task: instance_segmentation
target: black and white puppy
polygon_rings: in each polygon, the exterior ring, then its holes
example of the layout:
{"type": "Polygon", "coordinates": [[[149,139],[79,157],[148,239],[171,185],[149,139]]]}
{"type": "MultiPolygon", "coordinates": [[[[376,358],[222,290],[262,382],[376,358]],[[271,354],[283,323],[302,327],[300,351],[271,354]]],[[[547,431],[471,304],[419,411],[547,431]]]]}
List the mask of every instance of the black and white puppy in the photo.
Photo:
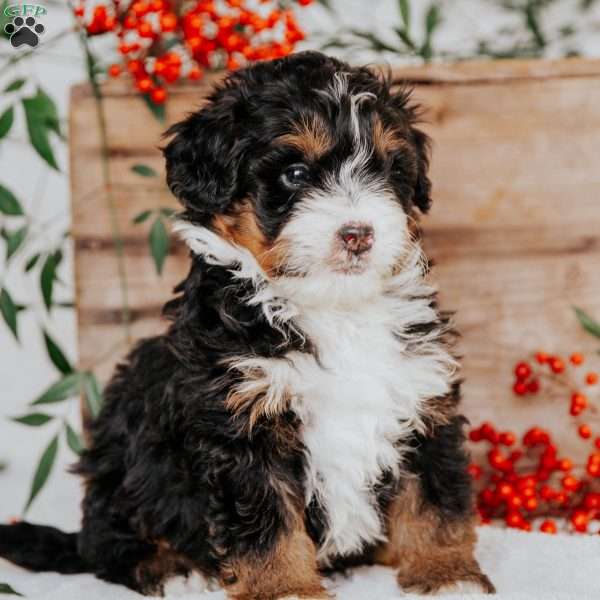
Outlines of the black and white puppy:
{"type": "Polygon", "coordinates": [[[359,564],[378,563],[395,567],[401,589],[427,593],[494,590],[474,558],[475,533],[457,381],[457,363],[448,348],[449,326],[436,308],[434,289],[426,281],[426,264],[413,226],[416,212],[429,209],[428,139],[415,125],[418,113],[405,89],[393,90],[389,81],[366,68],[355,68],[313,51],[255,65],[231,74],[200,110],[171,128],[165,152],[168,184],[185,208],[175,228],[193,252],[190,273],[164,311],[173,320],[167,334],[140,342],[106,388],[104,409],[91,427],[90,443],[76,469],[85,481],[82,530],[74,535],[24,523],[0,529],[0,555],[28,568],[69,572],[89,571],[147,594],[161,594],[175,575],[199,574],[218,581],[234,599],[327,598],[320,573],[359,564]]]}

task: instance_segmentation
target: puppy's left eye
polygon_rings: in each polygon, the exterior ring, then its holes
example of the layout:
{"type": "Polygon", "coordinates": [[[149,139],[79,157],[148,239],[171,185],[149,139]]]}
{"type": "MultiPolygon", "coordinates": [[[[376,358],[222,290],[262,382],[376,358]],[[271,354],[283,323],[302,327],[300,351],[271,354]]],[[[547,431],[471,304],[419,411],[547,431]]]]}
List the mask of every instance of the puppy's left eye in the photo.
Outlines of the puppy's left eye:
{"type": "Polygon", "coordinates": [[[310,177],[310,172],[308,167],[303,164],[295,164],[286,168],[281,175],[280,179],[284,186],[291,190],[296,190],[309,181],[310,177]]]}

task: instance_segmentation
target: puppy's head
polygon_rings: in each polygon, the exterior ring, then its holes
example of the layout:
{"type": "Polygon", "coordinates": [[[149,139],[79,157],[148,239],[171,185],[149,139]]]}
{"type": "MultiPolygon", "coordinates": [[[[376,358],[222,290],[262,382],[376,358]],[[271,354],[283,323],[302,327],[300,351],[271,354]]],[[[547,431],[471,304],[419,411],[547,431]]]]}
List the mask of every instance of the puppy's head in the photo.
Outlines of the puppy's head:
{"type": "Polygon", "coordinates": [[[169,129],[172,138],[165,150],[168,185],[184,206],[186,220],[205,226],[222,237],[251,251],[269,277],[327,277],[332,281],[360,281],[361,277],[383,278],[394,270],[406,249],[410,237],[408,219],[417,209],[425,213],[431,204],[428,174],[428,138],[415,127],[416,114],[406,91],[392,92],[388,81],[365,68],[354,68],[318,53],[309,52],[255,65],[232,74],[213,94],[204,108],[169,129]]]}

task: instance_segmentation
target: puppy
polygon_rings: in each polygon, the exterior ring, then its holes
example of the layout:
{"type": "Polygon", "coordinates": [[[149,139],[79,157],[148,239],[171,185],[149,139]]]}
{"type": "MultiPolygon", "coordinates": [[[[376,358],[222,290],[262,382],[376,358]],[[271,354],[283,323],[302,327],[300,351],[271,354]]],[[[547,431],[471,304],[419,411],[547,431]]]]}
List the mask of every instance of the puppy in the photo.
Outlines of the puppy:
{"type": "Polygon", "coordinates": [[[166,334],[139,342],[106,389],[103,411],[90,428],[90,444],[75,469],[84,479],[83,524],[76,535],[24,523],[0,529],[0,555],[28,568],[68,573],[87,571],[147,594],[161,595],[173,576],[194,573],[219,582],[233,599],[328,598],[320,573],[360,564],[378,563],[394,567],[402,590],[429,593],[494,590],[473,556],[476,537],[459,399],[458,366],[449,349],[451,333],[446,319],[437,311],[434,290],[426,281],[426,263],[414,231],[415,213],[429,210],[428,139],[415,125],[419,113],[406,90],[393,90],[389,81],[366,68],[356,68],[311,51],[255,65],[231,74],[213,93],[204,107],[166,132],[171,139],[164,149],[168,184],[184,208],[175,229],[191,249],[191,270],[164,311],[173,322],[166,334]]]}

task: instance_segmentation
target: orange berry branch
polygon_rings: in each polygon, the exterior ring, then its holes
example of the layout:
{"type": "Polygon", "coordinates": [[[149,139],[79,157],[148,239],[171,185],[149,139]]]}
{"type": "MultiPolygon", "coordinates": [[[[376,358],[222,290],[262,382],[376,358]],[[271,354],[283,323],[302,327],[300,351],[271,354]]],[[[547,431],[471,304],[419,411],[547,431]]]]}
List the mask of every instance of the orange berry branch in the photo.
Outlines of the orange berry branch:
{"type": "Polygon", "coordinates": [[[296,19],[293,7],[311,5],[312,0],[281,1],[267,0],[197,0],[186,2],[179,0],[82,0],[74,9],[75,16],[90,37],[110,33],[115,35],[121,60],[108,67],[108,74],[114,78],[128,73],[139,92],[145,95],[155,104],[163,104],[167,98],[167,87],[182,79],[199,80],[207,70],[227,69],[234,70],[250,62],[289,55],[305,36],[296,19]]]}
{"type": "Polygon", "coordinates": [[[534,524],[544,533],[557,533],[558,525],[554,517],[560,518],[566,529],[581,533],[600,533],[592,521],[600,517],[600,431],[595,433],[589,425],[582,421],[582,415],[598,412],[592,400],[592,394],[598,399],[599,377],[597,372],[585,368],[586,359],[582,353],[572,353],[568,359],[538,351],[530,360],[516,363],[514,370],[513,394],[521,397],[532,396],[558,389],[564,395],[566,407],[578,436],[590,445],[586,465],[575,465],[571,459],[559,451],[550,433],[539,427],[531,427],[519,440],[513,432],[507,431],[502,432],[487,422],[471,430],[468,436],[472,442],[487,444],[486,465],[471,464],[469,468],[470,475],[480,484],[476,507],[484,524],[494,519],[503,519],[507,526],[530,532],[534,524]]]}

